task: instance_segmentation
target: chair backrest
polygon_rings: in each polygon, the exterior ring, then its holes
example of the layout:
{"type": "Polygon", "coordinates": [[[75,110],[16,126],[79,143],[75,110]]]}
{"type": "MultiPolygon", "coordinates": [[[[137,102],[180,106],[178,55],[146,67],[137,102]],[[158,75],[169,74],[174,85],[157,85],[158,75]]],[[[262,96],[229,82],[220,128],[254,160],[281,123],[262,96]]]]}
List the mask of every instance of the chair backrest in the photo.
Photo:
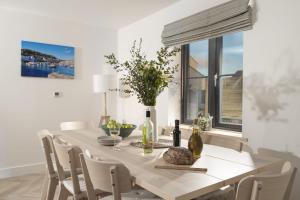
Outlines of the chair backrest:
{"type": "Polygon", "coordinates": [[[79,130],[86,129],[88,127],[88,123],[83,121],[72,121],[70,122],[62,122],[60,125],[61,130],[79,130]]]}
{"type": "Polygon", "coordinates": [[[252,147],[246,142],[242,142],[242,151],[247,152],[251,154],[254,154],[255,153],[252,147]]]}
{"type": "MultiPolygon", "coordinates": [[[[204,144],[209,144],[223,147],[232,149],[238,151],[243,151],[244,149],[243,144],[244,146],[244,143],[242,139],[226,136],[214,134],[203,133],[201,136],[202,139],[204,144]]],[[[184,139],[189,139],[192,133],[192,130],[186,129],[181,129],[181,138],[184,139]]]]}
{"type": "Polygon", "coordinates": [[[238,151],[242,151],[243,147],[243,142],[242,140],[238,138],[234,138],[220,135],[210,135],[205,133],[201,135],[202,139],[204,144],[209,144],[219,146],[226,148],[229,148],[238,151]]]}
{"type": "Polygon", "coordinates": [[[286,161],[288,162],[281,161],[281,162],[274,163],[274,164],[264,169],[264,171],[260,172],[260,175],[267,175],[274,174],[283,173],[287,171],[291,168],[292,168],[292,171],[291,178],[289,182],[287,190],[286,189],[284,200],[290,200],[290,196],[293,188],[294,182],[297,172],[297,168],[293,167],[292,167],[291,162],[286,161]]]}
{"type": "Polygon", "coordinates": [[[62,181],[66,178],[65,175],[64,170],[70,170],[72,179],[73,185],[74,194],[78,194],[81,193],[80,188],[80,186],[78,176],[78,170],[81,169],[80,157],[79,156],[82,152],[82,151],[79,147],[70,145],[63,142],[57,138],[56,137],[53,141],[54,146],[55,150],[55,156],[58,173],[59,180],[62,181]]]}
{"type": "Polygon", "coordinates": [[[48,172],[50,176],[51,178],[52,176],[52,175],[56,174],[56,172],[54,168],[54,155],[53,142],[53,138],[54,136],[47,130],[42,130],[37,133],[39,138],[41,141],[41,143],[46,161],[46,164],[48,172]]]}
{"type": "Polygon", "coordinates": [[[292,169],[291,177],[289,182],[288,185],[287,189],[284,196],[284,200],[290,200],[291,193],[293,188],[294,183],[297,172],[297,168],[296,167],[292,167],[291,163],[289,162],[285,162],[285,163],[282,168],[281,172],[284,173],[288,171],[290,169],[292,169]]]}
{"type": "Polygon", "coordinates": [[[285,195],[289,185],[292,173],[293,173],[293,169],[290,164],[290,166],[289,167],[285,169],[282,173],[270,175],[260,175],[250,176],[245,178],[241,180],[238,186],[236,197],[236,200],[284,200],[285,195]]]}
{"type": "MultiPolygon", "coordinates": [[[[83,172],[87,185],[87,189],[88,193],[92,191],[95,189],[99,189],[105,192],[109,192],[113,193],[115,199],[121,199],[120,193],[124,193],[129,192],[132,188],[132,177],[127,167],[121,163],[117,161],[111,160],[102,160],[100,161],[81,154],[80,156],[82,167],[83,172]]],[[[95,199],[90,197],[94,194],[88,194],[89,199],[95,199]]]]}
{"type": "Polygon", "coordinates": [[[71,151],[72,145],[66,143],[62,141],[58,138],[54,138],[53,141],[54,146],[55,150],[55,157],[57,162],[59,166],[57,167],[64,169],[70,169],[70,165],[69,160],[70,162],[69,153],[70,149],[71,151]]]}

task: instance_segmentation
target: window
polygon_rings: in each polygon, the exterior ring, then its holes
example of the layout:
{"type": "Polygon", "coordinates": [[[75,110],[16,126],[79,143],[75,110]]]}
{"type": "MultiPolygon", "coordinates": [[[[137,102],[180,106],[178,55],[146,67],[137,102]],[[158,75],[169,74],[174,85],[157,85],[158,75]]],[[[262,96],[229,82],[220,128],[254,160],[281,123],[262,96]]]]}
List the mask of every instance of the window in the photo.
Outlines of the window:
{"type": "Polygon", "coordinates": [[[234,34],[228,35],[210,40],[198,41],[182,46],[182,107],[182,119],[183,123],[191,123],[192,121],[200,111],[207,115],[209,114],[214,117],[213,124],[214,127],[235,130],[241,130],[242,126],[242,99],[243,77],[243,33],[236,33],[234,34]]]}

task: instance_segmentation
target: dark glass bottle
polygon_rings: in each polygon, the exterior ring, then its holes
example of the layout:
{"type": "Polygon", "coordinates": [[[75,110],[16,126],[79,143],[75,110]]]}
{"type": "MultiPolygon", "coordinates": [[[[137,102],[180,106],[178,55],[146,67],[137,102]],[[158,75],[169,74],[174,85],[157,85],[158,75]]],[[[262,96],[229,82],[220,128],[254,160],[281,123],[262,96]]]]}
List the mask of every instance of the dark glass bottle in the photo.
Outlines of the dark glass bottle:
{"type": "Polygon", "coordinates": [[[174,147],[178,147],[182,144],[180,143],[181,141],[181,132],[179,128],[179,120],[175,120],[175,129],[173,131],[173,145],[174,147]]]}
{"type": "Polygon", "coordinates": [[[198,125],[197,124],[198,120],[196,118],[193,123],[193,127],[192,134],[189,139],[188,146],[189,150],[192,152],[194,159],[196,159],[200,158],[201,153],[203,148],[203,142],[200,135],[201,131],[198,125]]]}

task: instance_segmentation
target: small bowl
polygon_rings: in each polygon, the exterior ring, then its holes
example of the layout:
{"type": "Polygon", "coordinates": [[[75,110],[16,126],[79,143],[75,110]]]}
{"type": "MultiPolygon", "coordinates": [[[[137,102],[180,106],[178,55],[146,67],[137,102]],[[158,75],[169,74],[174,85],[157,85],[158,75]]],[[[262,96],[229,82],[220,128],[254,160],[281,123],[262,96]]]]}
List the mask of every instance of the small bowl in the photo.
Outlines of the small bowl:
{"type": "MultiPolygon", "coordinates": [[[[137,126],[132,124],[133,127],[131,128],[120,128],[120,133],[119,137],[120,135],[123,139],[124,138],[128,137],[137,126]]],[[[110,136],[109,128],[107,128],[107,125],[102,125],[101,128],[105,131],[106,135],[109,135],[110,136]]]]}

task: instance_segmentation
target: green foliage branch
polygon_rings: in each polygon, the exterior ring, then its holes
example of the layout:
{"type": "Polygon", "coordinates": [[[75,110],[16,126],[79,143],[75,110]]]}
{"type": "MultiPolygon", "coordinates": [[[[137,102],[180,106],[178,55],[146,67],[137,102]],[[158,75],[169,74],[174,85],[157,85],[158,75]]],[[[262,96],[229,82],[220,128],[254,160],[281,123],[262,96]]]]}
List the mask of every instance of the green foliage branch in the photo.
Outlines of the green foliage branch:
{"type": "Polygon", "coordinates": [[[138,46],[135,40],[132,47],[130,51],[131,57],[130,59],[122,63],[117,60],[115,54],[105,55],[106,62],[112,66],[118,72],[122,72],[122,80],[124,84],[129,86],[129,89],[123,91],[128,94],[136,94],[139,102],[144,104],[146,106],[155,106],[157,97],[170,83],[174,81],[174,76],[178,69],[179,64],[173,65],[172,63],[176,55],[180,50],[180,48],[175,47],[171,49],[167,47],[163,47],[158,51],[156,53],[156,59],[152,60],[147,60],[146,55],[142,51],[142,40],[141,38],[138,46]]]}

